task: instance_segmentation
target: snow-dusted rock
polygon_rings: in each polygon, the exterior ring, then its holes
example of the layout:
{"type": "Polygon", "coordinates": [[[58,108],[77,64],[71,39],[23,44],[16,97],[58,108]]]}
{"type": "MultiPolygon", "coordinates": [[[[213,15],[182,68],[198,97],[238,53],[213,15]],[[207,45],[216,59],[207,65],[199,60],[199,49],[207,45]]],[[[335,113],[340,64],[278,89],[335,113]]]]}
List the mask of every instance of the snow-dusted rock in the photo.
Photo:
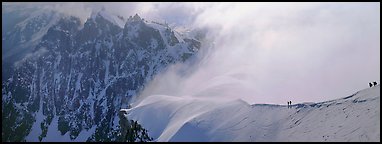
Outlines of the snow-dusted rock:
{"type": "MultiPolygon", "coordinates": [[[[153,27],[137,15],[126,21],[122,17],[116,16],[106,11],[100,11],[91,15],[82,26],[79,18],[71,16],[56,14],[53,20],[44,26],[41,32],[41,39],[36,40],[37,43],[22,61],[17,61],[17,66],[11,71],[8,79],[3,79],[2,86],[3,122],[10,123],[2,128],[8,132],[3,135],[3,141],[111,141],[117,140],[119,129],[119,120],[118,113],[120,108],[126,108],[132,98],[144,88],[145,84],[171,64],[184,61],[189,58],[184,56],[195,55],[200,47],[195,48],[193,43],[200,44],[199,40],[176,42],[173,38],[174,30],[164,26],[153,27]],[[171,38],[175,41],[167,41],[171,38]]],[[[191,37],[177,37],[183,39],[194,39],[191,37]]],[[[33,20],[32,24],[37,25],[39,21],[33,20]]],[[[26,21],[18,25],[30,22],[26,21]]],[[[49,18],[41,17],[49,20],[49,18]]]]}

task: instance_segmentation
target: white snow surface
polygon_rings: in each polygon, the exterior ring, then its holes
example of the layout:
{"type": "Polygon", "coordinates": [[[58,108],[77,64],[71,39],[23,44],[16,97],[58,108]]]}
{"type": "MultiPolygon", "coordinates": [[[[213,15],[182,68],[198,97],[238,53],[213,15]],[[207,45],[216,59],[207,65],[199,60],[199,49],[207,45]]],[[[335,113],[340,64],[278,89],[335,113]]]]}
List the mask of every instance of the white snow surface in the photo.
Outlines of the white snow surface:
{"type": "Polygon", "coordinates": [[[42,132],[41,127],[41,123],[45,117],[43,114],[43,109],[42,111],[43,104],[41,103],[43,103],[42,99],[40,99],[40,103],[39,110],[40,111],[36,112],[35,117],[36,119],[32,126],[30,133],[29,133],[25,139],[26,141],[31,142],[37,142],[39,141],[38,136],[39,138],[39,134],[40,136],[42,132]]]}
{"type": "Polygon", "coordinates": [[[147,97],[137,104],[131,109],[122,109],[122,111],[127,111],[129,119],[137,120],[144,128],[148,129],[149,135],[154,138],[154,141],[298,141],[380,141],[380,85],[359,91],[353,95],[338,99],[316,103],[310,103],[294,104],[292,108],[289,108],[285,105],[261,104],[250,105],[243,100],[219,101],[214,98],[198,97],[154,95],[147,97]]]}

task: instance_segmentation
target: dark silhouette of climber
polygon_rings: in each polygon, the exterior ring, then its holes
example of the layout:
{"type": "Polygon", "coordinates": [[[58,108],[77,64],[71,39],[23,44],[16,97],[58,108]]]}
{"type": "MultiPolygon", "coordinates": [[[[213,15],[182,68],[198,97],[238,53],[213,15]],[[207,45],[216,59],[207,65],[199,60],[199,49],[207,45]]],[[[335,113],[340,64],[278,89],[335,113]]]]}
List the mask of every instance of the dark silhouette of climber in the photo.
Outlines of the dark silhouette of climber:
{"type": "Polygon", "coordinates": [[[292,108],[292,101],[288,102],[290,103],[290,108],[292,108]]]}
{"type": "Polygon", "coordinates": [[[374,85],[371,83],[369,83],[369,86],[372,87],[374,85]]]}
{"type": "Polygon", "coordinates": [[[289,108],[289,101],[287,101],[287,108],[289,108]]]}
{"type": "Polygon", "coordinates": [[[373,84],[373,86],[376,86],[377,84],[378,83],[374,81],[373,84]]]}

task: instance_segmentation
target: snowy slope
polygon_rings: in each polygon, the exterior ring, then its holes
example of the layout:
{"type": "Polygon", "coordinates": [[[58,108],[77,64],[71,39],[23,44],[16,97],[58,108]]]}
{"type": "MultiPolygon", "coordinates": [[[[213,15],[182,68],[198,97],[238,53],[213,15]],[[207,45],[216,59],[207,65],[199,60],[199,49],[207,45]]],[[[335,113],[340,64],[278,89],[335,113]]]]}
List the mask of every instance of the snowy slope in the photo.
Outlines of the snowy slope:
{"type": "Polygon", "coordinates": [[[380,85],[375,87],[364,89],[350,96],[344,98],[317,103],[310,103],[296,104],[289,110],[286,105],[280,105],[260,104],[250,105],[241,100],[229,101],[219,101],[204,98],[182,97],[178,97],[158,95],[148,97],[131,109],[122,109],[128,113],[128,118],[136,120],[144,127],[148,129],[150,136],[154,138],[154,141],[380,141],[380,85]]]}

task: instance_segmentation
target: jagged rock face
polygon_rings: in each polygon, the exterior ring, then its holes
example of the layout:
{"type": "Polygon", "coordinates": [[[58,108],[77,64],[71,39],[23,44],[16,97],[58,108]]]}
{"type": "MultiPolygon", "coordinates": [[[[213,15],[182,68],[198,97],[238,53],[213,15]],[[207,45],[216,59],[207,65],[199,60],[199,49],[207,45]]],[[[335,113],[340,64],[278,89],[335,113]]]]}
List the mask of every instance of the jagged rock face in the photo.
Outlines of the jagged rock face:
{"type": "Polygon", "coordinates": [[[127,133],[127,128],[130,127],[131,124],[127,117],[127,112],[123,110],[120,110],[119,112],[119,116],[118,114],[120,120],[119,121],[121,134],[121,138],[125,138],[127,133]]]}
{"type": "Polygon", "coordinates": [[[146,142],[151,141],[154,139],[148,135],[148,131],[144,128],[138,122],[133,120],[129,120],[127,116],[128,112],[124,109],[121,109],[119,112],[118,116],[119,116],[120,131],[121,135],[118,141],[127,142],[146,142]]]}
{"type": "Polygon", "coordinates": [[[79,18],[64,16],[55,25],[51,26],[42,39],[37,45],[30,56],[18,64],[10,78],[2,81],[2,112],[3,126],[2,141],[19,141],[36,139],[29,133],[37,129],[40,141],[49,136],[50,131],[60,131],[61,135],[69,133],[70,139],[76,139],[81,131],[95,129],[86,140],[91,141],[113,141],[119,138],[118,113],[120,108],[126,108],[132,97],[136,95],[153,76],[161,71],[171,64],[184,61],[197,52],[201,44],[198,40],[191,38],[184,38],[176,37],[172,29],[145,21],[137,15],[127,20],[126,25],[122,28],[99,14],[88,19],[82,29],[79,18]],[[50,128],[53,123],[58,123],[55,129],[50,128]],[[43,117],[41,121],[37,119],[43,117]]]}

